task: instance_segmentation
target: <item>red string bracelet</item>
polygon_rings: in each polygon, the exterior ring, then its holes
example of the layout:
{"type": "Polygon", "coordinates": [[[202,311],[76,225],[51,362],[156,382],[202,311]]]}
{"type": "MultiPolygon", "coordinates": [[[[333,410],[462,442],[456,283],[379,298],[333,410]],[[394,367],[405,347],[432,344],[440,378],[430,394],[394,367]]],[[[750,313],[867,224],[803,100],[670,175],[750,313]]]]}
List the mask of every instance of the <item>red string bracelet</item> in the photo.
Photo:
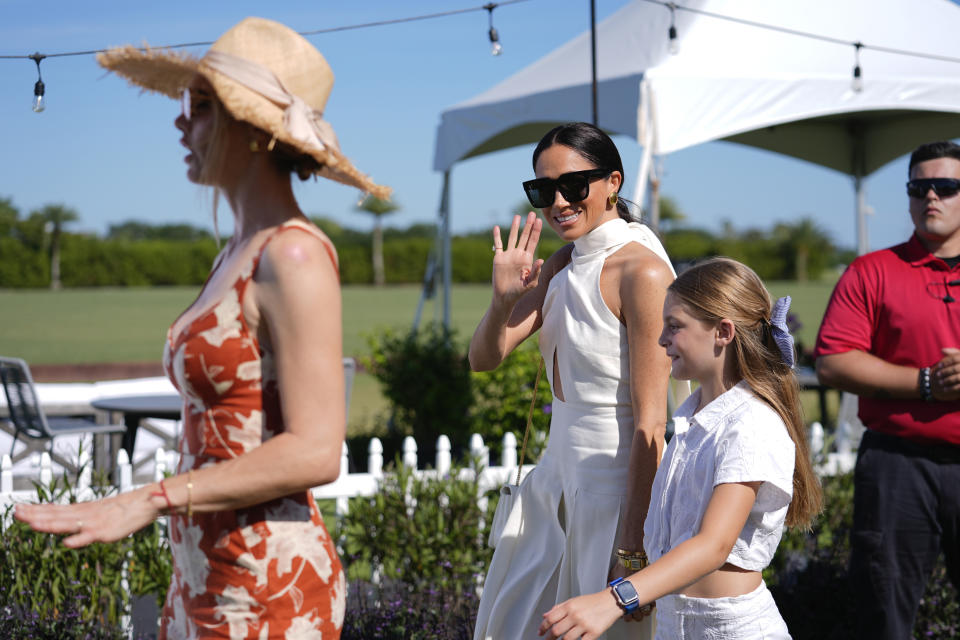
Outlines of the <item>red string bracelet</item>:
{"type": "Polygon", "coordinates": [[[150,496],[159,497],[163,497],[166,501],[168,513],[173,513],[174,508],[168,494],[162,479],[159,483],[159,486],[161,490],[160,492],[151,492],[150,496]]]}

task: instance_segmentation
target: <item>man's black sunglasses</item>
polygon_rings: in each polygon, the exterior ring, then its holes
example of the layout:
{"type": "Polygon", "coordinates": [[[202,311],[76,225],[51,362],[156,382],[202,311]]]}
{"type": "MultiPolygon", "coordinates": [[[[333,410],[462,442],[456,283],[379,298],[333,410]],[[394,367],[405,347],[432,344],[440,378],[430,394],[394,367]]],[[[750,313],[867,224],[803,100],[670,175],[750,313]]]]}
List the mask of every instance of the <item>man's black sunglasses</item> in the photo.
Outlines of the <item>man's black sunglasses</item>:
{"type": "Polygon", "coordinates": [[[583,201],[589,194],[589,183],[591,179],[606,177],[613,172],[609,169],[591,169],[564,173],[555,179],[547,178],[539,178],[523,182],[523,188],[531,205],[536,208],[543,208],[551,206],[554,202],[558,190],[567,202],[572,203],[583,201]]]}
{"type": "Polygon", "coordinates": [[[907,194],[911,197],[916,198],[925,198],[928,192],[932,189],[937,196],[942,198],[946,197],[950,197],[960,192],[960,180],[949,178],[928,178],[926,179],[917,179],[911,180],[906,183],[907,194]]]}

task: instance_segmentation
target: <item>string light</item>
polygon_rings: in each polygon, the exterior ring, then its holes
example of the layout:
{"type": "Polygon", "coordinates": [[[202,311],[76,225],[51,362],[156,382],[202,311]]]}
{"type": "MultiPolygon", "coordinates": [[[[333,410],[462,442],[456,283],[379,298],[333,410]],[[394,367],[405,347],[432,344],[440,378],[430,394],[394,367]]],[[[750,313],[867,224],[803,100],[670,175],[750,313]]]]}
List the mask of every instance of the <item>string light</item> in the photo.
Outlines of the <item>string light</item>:
{"type": "Polygon", "coordinates": [[[851,87],[855,93],[860,93],[863,89],[863,85],[862,72],[860,62],[860,51],[863,46],[862,42],[855,42],[853,46],[855,50],[855,65],[853,71],[853,75],[851,87]]]}
{"type": "Polygon", "coordinates": [[[40,70],[40,63],[46,56],[37,52],[28,57],[35,61],[37,67],[38,79],[34,86],[34,96],[32,106],[32,110],[37,113],[43,112],[46,107],[45,89],[40,70]]]}
{"type": "MultiPolygon", "coordinates": [[[[316,35],[348,30],[397,24],[415,21],[438,18],[484,10],[488,11],[490,19],[489,35],[492,55],[497,56],[502,53],[502,46],[499,41],[499,35],[492,23],[492,12],[495,7],[527,2],[531,0],[502,0],[497,3],[489,3],[485,5],[447,11],[365,23],[298,32],[302,36],[316,35]]],[[[39,78],[34,87],[33,112],[42,112],[46,107],[45,86],[40,75],[40,61],[46,58],[94,55],[108,51],[106,48],[98,49],[47,54],[35,53],[31,55],[0,55],[0,60],[15,59],[30,59],[36,62],[39,78]]],[[[159,49],[176,49],[212,45],[213,41],[203,41],[153,47],[159,49]]]]}
{"type": "MultiPolygon", "coordinates": [[[[671,24],[668,31],[670,52],[675,54],[680,50],[675,23],[675,12],[679,10],[753,27],[837,44],[854,46],[856,51],[856,65],[853,72],[853,91],[862,90],[862,73],[859,62],[860,49],[869,49],[890,54],[960,64],[960,57],[948,56],[849,41],[843,39],[755,21],[684,6],[668,0],[637,0],[666,7],[671,10],[671,24]]],[[[299,35],[308,36],[371,27],[382,26],[443,17],[484,10],[488,11],[490,19],[489,35],[492,55],[501,55],[502,49],[498,34],[492,23],[492,11],[495,7],[530,1],[526,0],[502,0],[497,3],[429,14],[307,31],[299,31],[299,35]]],[[[34,88],[34,111],[41,112],[46,107],[45,86],[40,77],[39,65],[41,60],[48,58],[87,55],[93,55],[104,52],[109,49],[88,50],[45,54],[35,53],[31,55],[0,55],[0,59],[31,59],[36,62],[38,70],[38,80],[34,88]]],[[[212,45],[212,41],[175,44],[155,47],[159,49],[173,49],[212,45]]]]}
{"type": "MultiPolygon", "coordinates": [[[[843,45],[857,46],[857,42],[781,26],[755,21],[681,5],[672,1],[662,0],[636,0],[666,7],[672,10],[686,11],[695,14],[757,28],[843,45]]],[[[960,63],[960,57],[942,55],[870,44],[859,43],[860,48],[896,55],[955,63],[960,63]]]]}
{"type": "Polygon", "coordinates": [[[493,11],[498,5],[495,3],[489,3],[482,7],[488,11],[489,23],[489,28],[488,35],[491,45],[491,55],[498,56],[502,54],[503,48],[499,40],[499,36],[497,31],[493,24],[493,11]]]}
{"type": "Polygon", "coordinates": [[[672,2],[665,3],[670,10],[671,18],[670,26],[668,32],[668,49],[671,55],[677,55],[679,52],[679,43],[677,35],[677,30],[675,24],[675,18],[676,4],[672,2]]]}

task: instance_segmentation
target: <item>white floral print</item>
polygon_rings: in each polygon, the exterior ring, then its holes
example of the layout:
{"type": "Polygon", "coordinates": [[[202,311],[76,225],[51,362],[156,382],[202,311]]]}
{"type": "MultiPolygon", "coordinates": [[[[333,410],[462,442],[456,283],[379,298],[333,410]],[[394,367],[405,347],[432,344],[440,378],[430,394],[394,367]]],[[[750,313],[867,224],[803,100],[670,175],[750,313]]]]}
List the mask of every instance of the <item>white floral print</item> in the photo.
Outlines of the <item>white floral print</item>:
{"type": "MultiPolygon", "coordinates": [[[[275,500],[233,511],[195,513],[189,518],[182,514],[170,516],[174,571],[160,635],[161,640],[190,640],[228,633],[232,640],[337,640],[342,626],[346,590],[345,579],[336,551],[308,490],[275,500]]],[[[273,356],[251,335],[242,319],[243,294],[255,272],[259,256],[246,266],[229,294],[167,344],[164,359],[166,371],[186,399],[178,469],[180,473],[222,463],[249,452],[284,429],[273,356]]],[[[287,223],[276,232],[297,229],[323,235],[299,223],[287,223]]]]}

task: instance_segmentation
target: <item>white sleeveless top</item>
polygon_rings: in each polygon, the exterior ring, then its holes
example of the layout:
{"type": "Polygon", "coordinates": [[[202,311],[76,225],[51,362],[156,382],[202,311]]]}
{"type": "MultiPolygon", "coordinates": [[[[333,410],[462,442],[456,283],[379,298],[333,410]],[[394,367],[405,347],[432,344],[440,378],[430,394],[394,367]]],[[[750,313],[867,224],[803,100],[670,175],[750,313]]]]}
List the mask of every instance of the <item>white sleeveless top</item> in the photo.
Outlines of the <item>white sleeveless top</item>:
{"type": "Polygon", "coordinates": [[[652,251],[668,265],[672,274],[676,275],[664,249],[656,235],[644,225],[617,218],[603,224],[576,240],[570,263],[552,278],[543,305],[543,323],[540,333],[540,345],[551,387],[555,388],[553,361],[555,353],[565,403],[577,405],[631,405],[629,382],[629,360],[626,328],[610,310],[600,293],[600,277],[606,258],[631,241],[638,242],[652,251]]]}

